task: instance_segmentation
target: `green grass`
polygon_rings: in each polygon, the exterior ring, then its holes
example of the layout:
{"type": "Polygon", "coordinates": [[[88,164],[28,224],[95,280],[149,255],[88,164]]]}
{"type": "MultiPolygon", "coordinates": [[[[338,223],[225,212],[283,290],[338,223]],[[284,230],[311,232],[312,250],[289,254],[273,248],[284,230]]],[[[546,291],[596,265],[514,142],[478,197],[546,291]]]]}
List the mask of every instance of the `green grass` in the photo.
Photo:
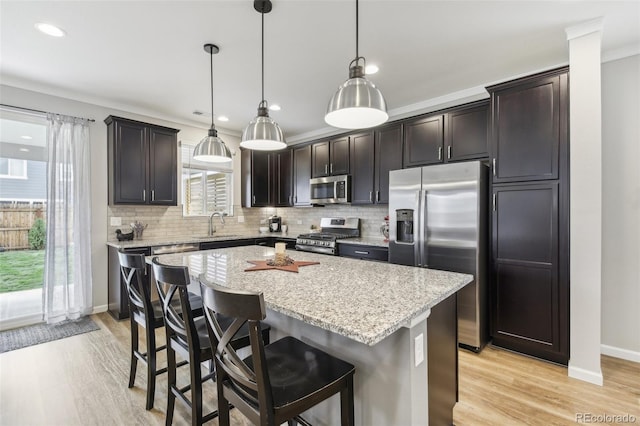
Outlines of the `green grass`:
{"type": "Polygon", "coordinates": [[[17,250],[13,251],[0,252],[0,293],[41,288],[43,284],[44,256],[44,250],[17,250]]]}

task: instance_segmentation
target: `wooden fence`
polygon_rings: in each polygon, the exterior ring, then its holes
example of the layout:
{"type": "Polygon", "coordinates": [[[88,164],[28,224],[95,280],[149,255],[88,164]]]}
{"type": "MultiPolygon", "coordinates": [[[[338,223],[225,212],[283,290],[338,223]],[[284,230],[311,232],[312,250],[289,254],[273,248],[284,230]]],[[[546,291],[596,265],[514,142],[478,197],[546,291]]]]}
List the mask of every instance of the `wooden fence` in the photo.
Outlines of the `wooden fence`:
{"type": "Polygon", "coordinates": [[[37,218],[45,218],[46,205],[42,202],[0,202],[0,250],[16,250],[29,248],[28,233],[37,218]]]}

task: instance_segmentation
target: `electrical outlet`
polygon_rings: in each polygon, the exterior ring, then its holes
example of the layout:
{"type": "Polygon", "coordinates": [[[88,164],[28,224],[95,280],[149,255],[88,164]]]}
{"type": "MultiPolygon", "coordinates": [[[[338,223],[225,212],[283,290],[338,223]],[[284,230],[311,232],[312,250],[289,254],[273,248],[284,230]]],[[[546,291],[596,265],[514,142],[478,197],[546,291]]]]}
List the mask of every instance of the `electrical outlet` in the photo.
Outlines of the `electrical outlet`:
{"type": "Polygon", "coordinates": [[[121,217],[111,217],[110,220],[110,225],[113,226],[120,226],[122,225],[122,221],[121,217]]]}
{"type": "Polygon", "coordinates": [[[414,340],[415,347],[414,349],[415,367],[418,367],[424,360],[424,336],[421,332],[414,340]]]}
{"type": "Polygon", "coordinates": [[[297,225],[302,225],[303,221],[302,223],[302,220],[298,220],[296,221],[297,225]]]}
{"type": "Polygon", "coordinates": [[[244,223],[245,221],[245,220],[244,216],[238,216],[237,221],[239,223],[244,223]]]}

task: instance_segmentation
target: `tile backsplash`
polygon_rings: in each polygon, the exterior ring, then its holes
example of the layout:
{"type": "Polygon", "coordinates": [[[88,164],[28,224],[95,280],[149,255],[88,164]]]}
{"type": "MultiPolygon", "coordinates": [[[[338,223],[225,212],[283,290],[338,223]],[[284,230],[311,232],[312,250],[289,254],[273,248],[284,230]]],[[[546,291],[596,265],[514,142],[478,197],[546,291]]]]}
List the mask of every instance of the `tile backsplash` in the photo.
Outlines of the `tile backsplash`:
{"type": "MultiPolygon", "coordinates": [[[[388,206],[365,206],[333,205],[335,206],[300,208],[243,208],[239,206],[234,206],[234,215],[225,219],[225,226],[217,216],[213,220],[219,234],[230,234],[257,231],[261,223],[270,216],[276,214],[282,217],[283,223],[288,226],[288,235],[295,236],[301,233],[309,232],[311,225],[318,227],[322,217],[359,217],[361,221],[361,236],[366,237],[382,237],[380,230],[384,218],[388,213],[388,206]],[[238,222],[239,217],[243,217],[245,222],[238,222]]],[[[208,232],[208,217],[186,217],[182,215],[182,207],[152,206],[109,206],[107,222],[108,228],[108,241],[117,241],[115,230],[120,228],[124,233],[131,232],[130,224],[136,220],[148,225],[143,234],[143,238],[172,238],[186,235],[205,236],[208,232]],[[111,226],[111,217],[121,217],[122,226],[111,226]]]]}

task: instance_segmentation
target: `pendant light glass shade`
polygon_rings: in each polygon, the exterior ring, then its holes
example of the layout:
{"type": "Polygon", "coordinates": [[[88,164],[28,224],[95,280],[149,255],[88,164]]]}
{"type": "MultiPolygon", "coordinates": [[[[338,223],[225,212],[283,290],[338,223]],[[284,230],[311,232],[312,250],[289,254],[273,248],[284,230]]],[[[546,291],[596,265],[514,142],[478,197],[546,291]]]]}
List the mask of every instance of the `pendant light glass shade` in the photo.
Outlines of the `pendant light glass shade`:
{"type": "Polygon", "coordinates": [[[358,47],[358,0],[356,0],[356,57],[350,64],[348,80],[340,86],[329,102],[325,118],[326,123],[337,128],[352,129],[357,129],[374,127],[388,121],[388,116],[386,102],[380,90],[376,88],[374,84],[365,78],[364,69],[366,62],[364,57],[359,56],[358,47]],[[361,59],[365,65],[358,65],[361,59]]]}
{"type": "Polygon", "coordinates": [[[204,44],[204,50],[210,54],[211,62],[211,126],[206,137],[201,140],[195,148],[193,155],[194,160],[206,162],[219,163],[228,162],[232,160],[231,152],[222,139],[217,136],[217,131],[214,124],[213,95],[213,55],[218,53],[219,49],[216,45],[210,44],[204,44]]]}
{"type": "Polygon", "coordinates": [[[281,127],[268,115],[268,104],[264,96],[264,14],[269,13],[272,9],[272,3],[268,0],[254,0],[254,9],[261,13],[262,25],[262,47],[261,51],[262,55],[262,99],[258,107],[258,114],[248,125],[244,130],[241,138],[240,147],[253,150],[269,151],[282,149],[287,147],[281,127]]]}

